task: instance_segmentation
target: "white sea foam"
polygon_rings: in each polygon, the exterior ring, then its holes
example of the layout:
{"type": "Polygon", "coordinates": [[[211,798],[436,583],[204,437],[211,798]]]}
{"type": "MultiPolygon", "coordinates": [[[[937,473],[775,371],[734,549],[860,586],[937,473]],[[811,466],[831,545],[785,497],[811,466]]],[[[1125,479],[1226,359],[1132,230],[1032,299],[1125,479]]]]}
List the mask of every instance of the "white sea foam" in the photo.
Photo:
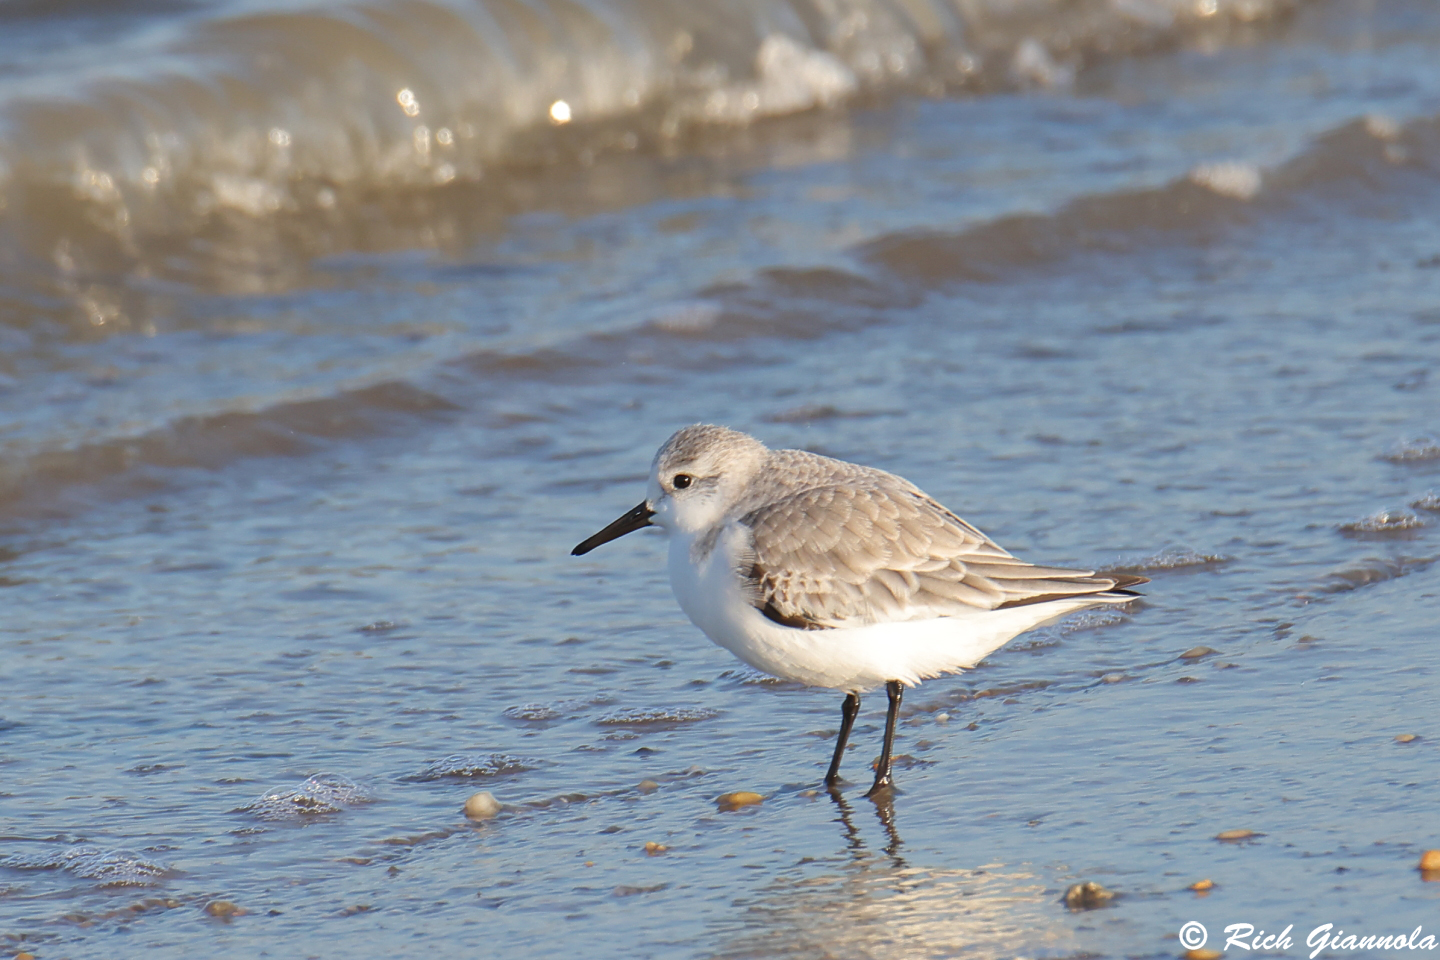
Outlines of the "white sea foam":
{"type": "Polygon", "coordinates": [[[369,794],[357,783],[339,774],[321,773],[310,777],[296,786],[271,790],[242,807],[239,811],[251,813],[263,820],[292,820],[321,815],[337,813],[350,806],[371,800],[369,794]]]}
{"type": "Polygon", "coordinates": [[[87,843],[63,848],[30,853],[17,853],[0,857],[0,867],[22,870],[61,870],[81,878],[99,881],[102,886],[143,886],[158,883],[171,869],[167,865],[124,850],[104,848],[87,843]]]}
{"type": "Polygon", "coordinates": [[[1190,181],[1223,196],[1246,201],[1253,199],[1259,192],[1263,183],[1262,173],[1256,165],[1231,161],[1198,166],[1189,173],[1190,181]]]}

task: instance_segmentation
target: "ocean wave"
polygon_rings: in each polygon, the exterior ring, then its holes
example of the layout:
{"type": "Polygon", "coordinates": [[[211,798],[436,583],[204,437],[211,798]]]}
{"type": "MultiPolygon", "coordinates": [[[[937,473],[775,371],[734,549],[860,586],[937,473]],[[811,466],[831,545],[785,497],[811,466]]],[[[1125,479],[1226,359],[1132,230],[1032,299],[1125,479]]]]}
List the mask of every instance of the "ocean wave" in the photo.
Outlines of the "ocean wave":
{"type": "MultiPolygon", "coordinates": [[[[104,278],[120,275],[185,279],[207,257],[219,264],[282,263],[288,254],[312,255],[346,230],[357,233],[381,206],[495,182],[520,169],[593,163],[598,155],[675,151],[696,131],[724,129],[897,90],[927,92],[1066,85],[1083,63],[1287,13],[1299,0],[917,0],[901,5],[875,0],[812,4],[789,0],[748,0],[717,6],[673,0],[505,3],[494,0],[363,0],[257,13],[172,13],[163,31],[89,40],[83,54],[31,55],[13,75],[0,75],[0,322],[47,309],[83,329],[128,329],[124,298],[104,278]],[[5,285],[24,293],[7,310],[5,285]]],[[[1208,181],[1233,191],[1243,180],[1227,174],[1208,181]]],[[[21,14],[0,7],[0,28],[21,14]]],[[[0,46],[23,45],[23,29],[0,46]]],[[[44,16],[27,4],[29,22],[44,16]]]]}
{"type": "MultiPolygon", "coordinates": [[[[1356,202],[1363,214],[1369,200],[1406,189],[1415,168],[1440,161],[1440,119],[1426,117],[1402,126],[1385,118],[1363,117],[1332,130],[1289,161],[1267,170],[1243,163],[1204,165],[1160,187],[1078,198],[1054,213],[1011,215],[958,232],[929,229],[902,232],[873,240],[858,251],[865,261],[912,284],[931,286],[996,282],[1021,271],[1051,266],[1069,258],[1124,255],[1158,245],[1203,243],[1236,229],[1287,213],[1305,202],[1356,202]]],[[[1414,462],[1439,457],[1434,439],[1422,438],[1397,445],[1384,457],[1394,462],[1414,462]]]]}
{"type": "Polygon", "coordinates": [[[371,437],[414,427],[417,422],[448,416],[459,408],[442,397],[399,381],[388,381],[322,398],[280,404],[257,411],[237,411],[185,418],[138,436],[123,436],[8,458],[0,470],[0,516],[19,517],[49,510],[63,510],[67,500],[83,487],[107,487],[109,497],[155,490],[157,471],[178,469],[216,469],[240,459],[305,455],[326,442],[348,438],[371,437]]]}
{"type": "Polygon", "coordinates": [[[1402,511],[1383,510],[1340,524],[1337,528],[1341,533],[1358,538],[1374,538],[1397,535],[1406,535],[1426,526],[1425,521],[1413,513],[1402,511]]]}
{"type": "MultiPolygon", "coordinates": [[[[456,416],[507,395],[522,384],[608,382],[642,350],[648,364],[682,371],[745,357],[744,351],[728,351],[722,361],[710,345],[779,337],[801,341],[886,322],[891,310],[915,304],[927,287],[989,281],[1098,250],[1112,256],[1205,242],[1232,229],[1282,220],[1298,209],[1305,217],[1325,203],[1350,205],[1363,190],[1376,200],[1407,193],[1417,164],[1440,162],[1440,119],[1429,117],[1390,127],[1363,117],[1331,131],[1285,164],[1259,172],[1259,191],[1247,200],[1184,176],[1155,189],[1086,196],[1052,213],[1009,216],[957,231],[903,231],[887,234],[854,248],[854,269],[772,269],[758,272],[749,280],[696,291],[670,313],[640,318],[634,327],[592,332],[513,352],[481,350],[445,361],[418,383],[389,380],[315,399],[278,402],[266,407],[183,417],[143,434],[105,437],[53,449],[16,451],[0,471],[0,516],[10,521],[82,508],[92,499],[86,488],[104,487],[105,499],[153,493],[174,469],[215,469],[246,458],[306,455],[332,441],[392,435],[456,416]]],[[[1109,571],[1148,570],[1219,562],[1221,558],[1184,553],[1121,561],[1109,571]]],[[[1434,440],[1428,437],[1401,442],[1384,456],[1395,463],[1427,463],[1434,440]]]]}

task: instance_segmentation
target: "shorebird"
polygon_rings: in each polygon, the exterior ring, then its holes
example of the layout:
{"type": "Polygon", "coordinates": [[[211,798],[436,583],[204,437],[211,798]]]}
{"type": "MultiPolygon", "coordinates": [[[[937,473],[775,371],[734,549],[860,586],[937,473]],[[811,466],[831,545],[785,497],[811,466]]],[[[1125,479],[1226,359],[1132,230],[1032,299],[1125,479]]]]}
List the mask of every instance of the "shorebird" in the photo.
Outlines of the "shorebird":
{"type": "Polygon", "coordinates": [[[1015,636],[1078,610],[1133,601],[1144,577],[1036,565],[1020,560],[907,480],[885,471],[797,450],[772,450],[753,437],[725,427],[702,424],[679,429],[658,451],[652,463],[646,500],[571,550],[577,556],[642,527],[657,525],[669,534],[668,569],[673,592],[685,613],[711,640],[757,670],[800,683],[844,692],[838,740],[824,783],[834,789],[862,693],[884,684],[889,701],[883,745],[869,797],[891,787],[895,729],[904,688],[926,679],[971,668],[1015,636]]]}

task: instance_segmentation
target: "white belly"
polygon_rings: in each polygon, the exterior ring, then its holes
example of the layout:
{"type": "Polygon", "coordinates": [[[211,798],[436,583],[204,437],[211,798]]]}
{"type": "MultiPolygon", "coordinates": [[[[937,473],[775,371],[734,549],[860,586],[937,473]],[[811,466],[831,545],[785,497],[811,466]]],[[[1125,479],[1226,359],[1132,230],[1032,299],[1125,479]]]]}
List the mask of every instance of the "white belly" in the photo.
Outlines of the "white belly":
{"type": "Polygon", "coordinates": [[[874,624],[850,628],[807,630],[784,626],[765,617],[746,597],[737,563],[746,546],[746,532],[736,523],[728,526],[706,558],[696,560],[692,538],[680,533],[670,534],[669,571],[672,588],[679,604],[692,621],[713,641],[749,665],[768,674],[809,685],[859,692],[897,679],[911,686],[923,679],[970,668],[1018,634],[1083,608],[1121,601],[1085,597],[994,611],[977,610],[964,616],[874,624]]]}

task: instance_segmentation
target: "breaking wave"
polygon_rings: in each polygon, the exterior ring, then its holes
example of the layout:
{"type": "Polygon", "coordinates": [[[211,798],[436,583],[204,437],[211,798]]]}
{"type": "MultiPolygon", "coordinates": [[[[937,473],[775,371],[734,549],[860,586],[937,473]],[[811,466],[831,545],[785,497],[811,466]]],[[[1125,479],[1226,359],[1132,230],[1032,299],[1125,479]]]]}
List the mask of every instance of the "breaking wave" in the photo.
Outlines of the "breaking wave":
{"type": "MultiPolygon", "coordinates": [[[[670,0],[511,3],[500,0],[324,0],[299,8],[256,12],[225,5],[166,21],[166,30],[130,30],[0,74],[0,323],[23,323],[37,311],[78,330],[129,330],[137,324],[116,274],[244,287],[300,258],[384,242],[375,223],[424,222],[435,206],[476,207],[506,177],[543,167],[588,165],[609,154],[674,153],[695,137],[880,94],[1067,85],[1087,62],[1281,17],[1299,0],[918,0],[899,5],[880,0],[747,0],[719,5],[670,0]]],[[[48,16],[25,4],[0,8],[0,35],[24,49],[27,30],[48,16]]],[[[1232,194],[1250,182],[1243,173],[1216,171],[1202,182],[1232,194]]]]}

